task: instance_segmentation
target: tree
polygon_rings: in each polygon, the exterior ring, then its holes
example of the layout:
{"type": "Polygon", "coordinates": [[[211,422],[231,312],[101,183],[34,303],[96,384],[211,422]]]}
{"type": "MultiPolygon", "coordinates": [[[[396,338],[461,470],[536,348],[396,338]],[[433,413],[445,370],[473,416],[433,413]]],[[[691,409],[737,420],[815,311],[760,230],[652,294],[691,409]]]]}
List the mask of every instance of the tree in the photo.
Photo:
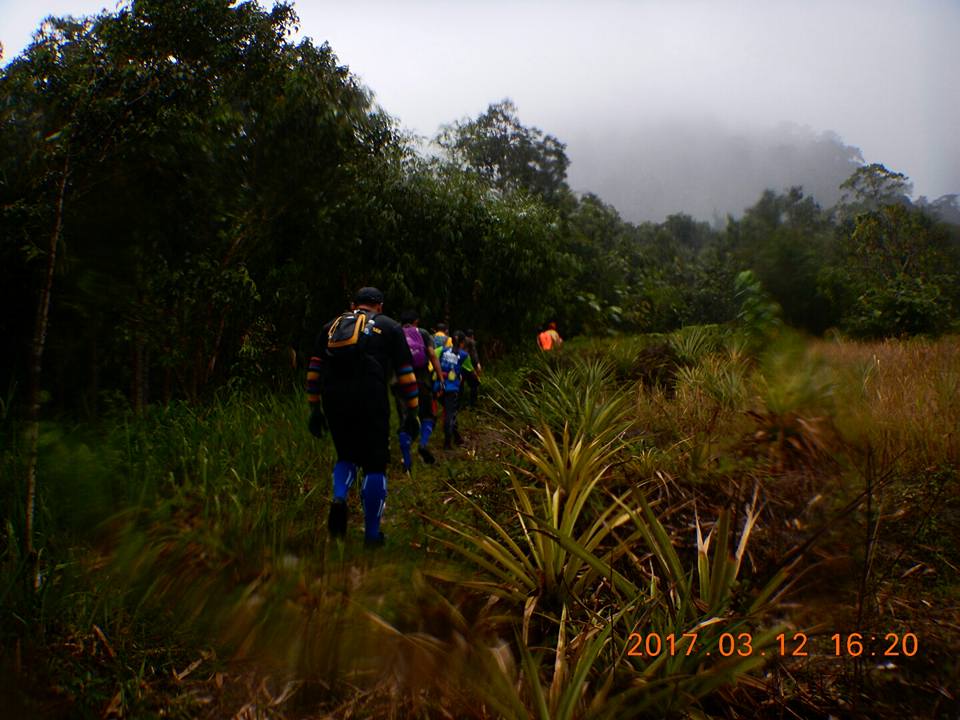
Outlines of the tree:
{"type": "Polygon", "coordinates": [[[925,196],[921,196],[916,202],[916,206],[928,214],[942,221],[955,226],[960,226],[960,195],[956,194],[946,194],[930,202],[925,196]]]}
{"type": "MultiPolygon", "coordinates": [[[[89,115],[94,99],[94,78],[89,66],[90,46],[82,41],[91,24],[52,19],[45,22],[31,47],[33,66],[27,74],[17,72],[23,63],[14,63],[13,72],[2,75],[3,113],[0,117],[4,145],[11,151],[4,162],[2,203],[4,220],[3,245],[18,245],[29,259],[42,259],[42,270],[39,275],[28,367],[27,457],[24,528],[24,548],[28,556],[34,557],[34,526],[43,363],[47,342],[51,302],[63,237],[65,210],[71,178],[79,159],[89,152],[88,143],[104,136],[105,132],[91,124],[89,115]]],[[[40,577],[34,568],[34,583],[40,577]]],[[[4,255],[13,255],[8,248],[4,255]]]]}
{"type": "Polygon", "coordinates": [[[889,170],[882,164],[874,163],[857,168],[840,186],[842,193],[839,205],[845,216],[851,216],[857,212],[878,210],[884,206],[897,203],[910,205],[909,197],[912,191],[912,184],[904,174],[889,170]]]}
{"type": "MultiPolygon", "coordinates": [[[[167,2],[140,0],[125,9],[73,26],[53,24],[26,53],[4,70],[0,97],[11,118],[0,129],[2,147],[33,147],[19,136],[51,138],[42,148],[71,146],[71,182],[64,206],[71,260],[58,280],[63,300],[50,308],[60,331],[52,339],[59,348],[52,360],[69,363],[74,381],[57,398],[76,397],[79,387],[93,395],[85,404],[95,406],[97,382],[76,382],[77,376],[114,377],[127,384],[132,404],[138,408],[150,398],[148,382],[159,370],[165,397],[180,393],[195,397],[228,368],[253,328],[271,326],[290,344],[298,335],[311,299],[340,304],[348,276],[336,284],[316,282],[316,262],[349,270],[356,254],[339,232],[347,232],[377,192],[378,168],[401,152],[389,118],[373,109],[370,94],[342,67],[329,47],[285,41],[297,20],[290,7],[279,3],[266,13],[253,2],[236,5],[226,0],[167,2]],[[55,118],[70,117],[70,132],[59,132],[55,118]]],[[[2,189],[5,207],[36,206],[38,178],[46,177],[36,163],[18,162],[20,150],[1,163],[8,181],[2,189]]],[[[37,237],[28,223],[29,213],[19,212],[3,241],[4,256],[16,259],[12,268],[34,268],[38,254],[17,252],[23,237],[37,237]]]]}
{"type": "Polygon", "coordinates": [[[879,210],[861,213],[856,218],[849,233],[842,233],[836,259],[823,275],[822,282],[825,288],[844,309],[844,325],[854,334],[867,337],[941,333],[947,329],[957,307],[960,270],[956,249],[951,246],[945,227],[918,210],[899,204],[889,204],[879,210]]]}
{"type": "Polygon", "coordinates": [[[588,193],[579,199],[564,219],[565,228],[562,234],[568,249],[578,266],[572,285],[576,290],[571,296],[570,317],[562,317],[563,325],[572,333],[587,332],[596,333],[617,329],[623,325],[623,302],[627,292],[630,269],[629,226],[620,217],[615,208],[606,204],[596,195],[588,193]]]}
{"type": "Polygon", "coordinates": [[[857,169],[843,185],[844,199],[839,208],[841,223],[837,231],[838,240],[833,257],[821,273],[820,286],[840,312],[843,326],[855,335],[867,337],[941,333],[947,329],[960,303],[960,291],[956,290],[960,276],[960,257],[957,245],[951,240],[949,227],[932,217],[924,201],[914,206],[909,197],[913,185],[906,176],[877,163],[857,169]]]}
{"type": "Polygon", "coordinates": [[[112,376],[128,386],[132,405],[139,410],[149,399],[149,381],[159,368],[167,382],[193,398],[238,355],[253,331],[278,321],[297,325],[316,294],[337,298],[336,287],[316,283],[318,267],[348,267],[351,247],[331,239],[330,227],[349,228],[346,218],[377,191],[353,179],[374,176],[379,166],[391,161],[397,145],[389,119],[373,110],[370,94],[341,67],[329,47],[285,41],[297,19],[289,5],[277,4],[267,13],[254,2],[235,4],[227,0],[139,0],[115,12],[79,21],[49,19],[23,54],[0,72],[0,283],[8,307],[19,308],[33,298],[32,324],[24,311],[3,327],[19,353],[3,358],[5,376],[29,376],[25,549],[32,550],[40,399],[50,391],[61,407],[91,391],[95,403],[100,377],[112,376]],[[307,286],[307,291],[295,297],[281,290],[307,286]]]}
{"type": "Polygon", "coordinates": [[[523,189],[553,204],[558,204],[569,191],[566,182],[566,172],[569,165],[564,143],[535,127],[526,127],[519,120],[516,107],[511,100],[505,99],[488,107],[487,111],[474,120],[464,120],[443,128],[435,140],[456,164],[477,173],[496,187],[506,191],[523,189]]]}
{"type": "Polygon", "coordinates": [[[782,194],[767,189],[755,204],[746,210],[742,219],[729,225],[727,231],[738,267],[751,269],[766,291],[781,308],[784,320],[789,324],[815,333],[821,333],[836,322],[838,318],[829,301],[820,290],[818,279],[828,257],[828,251],[833,242],[833,229],[829,219],[812,197],[806,196],[801,188],[795,187],[782,194]]]}

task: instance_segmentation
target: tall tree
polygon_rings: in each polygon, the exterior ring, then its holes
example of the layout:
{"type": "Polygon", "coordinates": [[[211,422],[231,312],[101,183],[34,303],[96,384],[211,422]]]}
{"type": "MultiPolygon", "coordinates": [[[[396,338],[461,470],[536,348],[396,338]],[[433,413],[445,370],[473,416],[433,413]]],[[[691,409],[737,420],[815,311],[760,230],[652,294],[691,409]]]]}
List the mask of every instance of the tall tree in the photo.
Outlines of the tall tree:
{"type": "Polygon", "coordinates": [[[836,259],[822,275],[822,285],[844,312],[844,324],[854,334],[871,337],[907,334],[939,334],[947,329],[960,301],[960,261],[956,247],[952,245],[946,228],[919,210],[894,202],[875,211],[860,213],[852,223],[842,229],[836,259]]]}
{"type": "Polygon", "coordinates": [[[904,174],[890,170],[880,163],[874,163],[857,168],[840,186],[842,193],[839,205],[845,217],[851,217],[858,212],[867,211],[875,211],[887,205],[897,203],[909,205],[913,185],[904,174]]]}
{"type": "Polygon", "coordinates": [[[491,104],[486,111],[475,119],[456,122],[442,129],[436,140],[455,162],[467,169],[473,170],[495,186],[504,190],[524,189],[552,203],[559,203],[569,191],[566,182],[566,172],[569,165],[564,143],[535,127],[527,127],[520,122],[515,104],[510,100],[505,99],[497,103],[491,104]]]}
{"type": "Polygon", "coordinates": [[[2,293],[12,308],[33,297],[32,324],[22,318],[4,325],[13,331],[6,339],[20,349],[13,363],[3,357],[4,375],[29,377],[29,436],[24,547],[32,550],[37,473],[37,437],[43,392],[56,388],[60,402],[92,384],[95,399],[98,381],[85,378],[88,362],[95,377],[109,373],[126,380],[133,405],[139,409],[149,398],[148,381],[159,364],[184,392],[194,396],[241,348],[254,330],[271,324],[264,314],[296,321],[315,293],[318,269],[350,256],[350,248],[330,237],[329,229],[358,206],[355,176],[370,176],[396,144],[389,119],[373,110],[370,96],[337,61],[329,47],[286,42],[297,19],[288,5],[278,4],[266,13],[254,1],[237,5],[228,0],[138,0],[120,10],[80,21],[51,19],[43,24],[29,49],[0,72],[0,241],[2,293]],[[276,301],[290,276],[273,272],[278,266],[290,271],[310,292],[264,310],[264,296],[276,301]]]}
{"type": "Polygon", "coordinates": [[[31,46],[31,67],[25,72],[18,72],[26,62],[14,62],[12,72],[4,72],[0,91],[5,100],[0,118],[0,131],[11,154],[6,157],[2,171],[3,244],[19,245],[28,258],[42,261],[35,293],[36,301],[28,367],[27,460],[25,497],[24,548],[29,556],[34,556],[34,526],[43,363],[46,349],[55,275],[61,255],[67,198],[77,166],[90,161],[90,146],[100,144],[112,131],[92,123],[91,110],[96,102],[96,74],[90,62],[92,47],[84,41],[93,21],[49,20],[44,23],[31,46]]]}
{"type": "Polygon", "coordinates": [[[755,204],[746,210],[742,219],[729,224],[727,230],[739,268],[752,270],[767,292],[781,306],[784,319],[791,325],[819,334],[835,323],[838,317],[819,287],[818,278],[828,258],[828,253],[833,241],[833,228],[828,217],[812,197],[806,196],[801,188],[795,187],[782,194],[768,189],[755,204]]]}

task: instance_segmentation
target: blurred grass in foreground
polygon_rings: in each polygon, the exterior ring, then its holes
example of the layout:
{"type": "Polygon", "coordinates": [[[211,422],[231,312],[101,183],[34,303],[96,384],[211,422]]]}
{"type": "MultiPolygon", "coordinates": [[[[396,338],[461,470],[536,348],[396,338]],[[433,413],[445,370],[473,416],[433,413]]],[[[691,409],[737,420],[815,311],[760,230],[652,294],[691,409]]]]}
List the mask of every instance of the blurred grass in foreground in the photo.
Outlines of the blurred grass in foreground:
{"type": "MultiPolygon", "coordinates": [[[[406,477],[391,469],[386,550],[370,555],[359,546],[361,515],[354,495],[350,537],[344,546],[326,540],[332,446],[308,436],[302,395],[223,397],[204,408],[176,405],[83,428],[48,422],[42,432],[40,530],[42,582],[38,593],[26,587],[19,515],[21,462],[18,429],[9,415],[2,422],[4,532],[0,547],[0,599],[3,664],[10,677],[31,678],[32,701],[17,686],[0,687],[26,714],[153,717],[162,709],[172,717],[355,715],[359,717],[616,717],[661,714],[723,716],[724,708],[760,707],[775,690],[760,681],[758,655],[711,661],[700,654],[642,659],[625,655],[631,633],[750,632],[759,651],[798,613],[779,603],[818,564],[836,562],[825,550],[817,561],[789,553],[807,540],[802,528],[831,520],[830,541],[851,546],[851,563],[865,553],[866,584],[875,594],[895,592],[894,572],[921,579],[892,549],[886,566],[878,546],[904,542],[896,517],[917,518],[915,537],[943,548],[949,566],[948,518],[918,512],[930,474],[955,481],[960,421],[960,340],[862,343],[781,338],[757,357],[734,335],[714,326],[661,337],[574,341],[553,357],[532,357],[487,383],[487,411],[464,416],[470,446],[406,477]],[[867,457],[872,476],[895,479],[905,489],[879,513],[858,503],[867,457]],[[874,540],[857,550],[865,527],[874,540]]],[[[857,600],[836,595],[838,619],[857,600]]],[[[944,576],[935,591],[949,594],[958,581],[944,576]]]]}

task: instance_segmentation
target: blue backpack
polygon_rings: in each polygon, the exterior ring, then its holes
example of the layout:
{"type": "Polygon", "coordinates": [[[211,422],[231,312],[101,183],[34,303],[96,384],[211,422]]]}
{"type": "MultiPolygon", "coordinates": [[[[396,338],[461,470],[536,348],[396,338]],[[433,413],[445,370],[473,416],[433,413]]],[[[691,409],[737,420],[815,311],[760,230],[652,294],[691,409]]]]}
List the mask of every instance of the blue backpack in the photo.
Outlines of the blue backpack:
{"type": "Polygon", "coordinates": [[[463,359],[466,353],[461,354],[460,350],[451,347],[445,349],[440,356],[440,363],[443,376],[441,380],[446,388],[452,390],[458,390],[461,382],[462,368],[463,359]]]}

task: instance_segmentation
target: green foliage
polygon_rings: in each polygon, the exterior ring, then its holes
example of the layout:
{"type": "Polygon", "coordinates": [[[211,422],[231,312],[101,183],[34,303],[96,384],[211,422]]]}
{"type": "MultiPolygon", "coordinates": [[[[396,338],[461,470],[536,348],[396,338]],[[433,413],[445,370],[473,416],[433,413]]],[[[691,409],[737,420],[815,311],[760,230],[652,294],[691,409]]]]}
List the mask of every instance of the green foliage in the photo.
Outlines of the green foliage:
{"type": "Polygon", "coordinates": [[[795,327],[819,334],[838,320],[834,311],[818,284],[818,279],[829,258],[829,250],[833,243],[829,216],[821,210],[812,197],[805,196],[801,189],[794,187],[782,195],[766,190],[755,205],[747,209],[741,221],[730,223],[727,230],[733,258],[740,268],[748,268],[753,271],[765,290],[781,307],[784,321],[795,327]]]}
{"type": "MultiPolygon", "coordinates": [[[[130,395],[140,395],[150,369],[109,360],[112,356],[150,358],[164,369],[168,388],[176,381],[180,394],[194,396],[234,358],[241,339],[260,311],[278,312],[267,303],[279,293],[269,278],[274,267],[306,259],[277,240],[315,228],[316,217],[302,224],[319,197],[344,204],[352,167],[382,153],[386,120],[372,112],[368,94],[341,68],[328,47],[292,46],[283,41],[297,19],[288,6],[279,5],[269,14],[251,3],[235,8],[221,0],[187,4],[142,2],[84,23],[50,22],[23,56],[4,69],[0,85],[6,112],[0,131],[6,142],[25,132],[36,139],[20,151],[33,153],[32,163],[6,157],[4,202],[41,208],[3,235],[4,247],[20,234],[49,237],[48,193],[35,184],[61,166],[70,170],[63,233],[67,252],[54,304],[53,366],[77,365],[76,356],[96,355],[94,374],[107,370],[137,387],[130,395]],[[304,149],[321,153],[319,165],[304,149]]],[[[284,335],[297,334],[299,313],[276,313],[285,320],[284,335]]],[[[17,264],[29,268],[31,254],[17,264]]]]}
{"type": "Polygon", "coordinates": [[[474,120],[465,120],[444,128],[437,138],[437,142],[457,164],[476,173],[503,191],[524,190],[555,204],[561,200],[569,191],[566,185],[566,170],[570,163],[565,153],[565,145],[552,135],[545,134],[538,128],[529,128],[520,123],[515,105],[508,98],[488,107],[487,111],[474,120]]]}
{"type": "Polygon", "coordinates": [[[779,472],[787,467],[809,465],[829,455],[837,437],[831,419],[835,413],[836,380],[822,361],[809,357],[803,342],[800,338],[787,335],[779,339],[762,357],[760,371],[755,380],[758,406],[749,412],[756,424],[752,439],[755,447],[765,453],[779,472]]]}
{"type": "Polygon", "coordinates": [[[669,343],[675,352],[680,362],[689,365],[695,365],[701,362],[706,356],[719,350],[723,344],[724,333],[717,325],[705,326],[687,326],[671,334],[669,338],[669,343]]]}
{"type": "Polygon", "coordinates": [[[752,271],[746,270],[737,275],[735,285],[736,295],[740,303],[740,308],[737,318],[741,331],[758,347],[772,337],[774,333],[780,324],[779,315],[779,306],[768,297],[760,283],[752,271]]]}
{"type": "MultiPolygon", "coordinates": [[[[774,637],[766,614],[788,582],[788,570],[759,576],[746,552],[759,519],[755,504],[734,522],[731,468],[773,476],[825,468],[836,448],[837,379],[794,348],[771,344],[782,321],[817,333],[834,324],[863,337],[941,333],[955,323],[960,303],[956,234],[909,205],[907,178],[877,165],[862,168],[844,185],[849,197],[832,217],[799,189],[770,192],[721,231],[680,212],[657,224],[632,225],[595,195],[574,196],[566,184],[566,146],[555,137],[522,124],[509,100],[441,132],[446,161],[422,159],[327,45],[287,41],[298,23],[290,5],[142,0],[92,19],[47,21],[28,50],[0,72],[0,302],[0,334],[16,348],[0,365],[3,504],[0,556],[2,639],[49,644],[67,628],[92,648],[107,643],[88,628],[104,626],[120,651],[109,669],[82,667],[64,683],[92,716],[149,714],[142,678],[172,675],[174,661],[146,658],[147,627],[206,633],[200,640],[315,682],[391,675],[374,716],[398,712],[392,702],[417,676],[469,678],[437,704],[411,689],[404,710],[548,717],[664,716],[688,711],[761,663],[760,659],[672,655],[641,661],[624,656],[632,632],[753,632],[757,651],[774,637]],[[465,582],[457,571],[386,566],[345,565],[322,541],[330,445],[307,440],[300,396],[257,394],[268,383],[287,391],[312,334],[364,283],[385,289],[391,314],[415,305],[425,320],[472,326],[490,346],[530,345],[532,329],[550,315],[569,333],[599,336],[641,329],[671,334],[569,342],[563,353],[524,359],[513,382],[486,382],[511,441],[493,455],[471,447],[471,460],[443,465],[451,486],[440,489],[435,469],[413,482],[411,507],[429,508],[442,545],[475,573],[465,582]],[[109,426],[45,422],[40,438],[39,560],[21,547],[23,453],[16,386],[25,373],[41,277],[54,236],[60,243],[44,384],[45,412],[114,416],[109,426]],[[693,480],[697,498],[722,496],[722,506],[708,511],[671,498],[693,480]],[[483,480],[496,490],[472,492],[466,485],[483,480]],[[767,347],[756,370],[747,354],[767,347]],[[737,335],[715,325],[738,320],[737,335]]],[[[925,365],[920,354],[898,383],[901,404],[845,419],[862,436],[881,444],[909,418],[899,441],[918,469],[956,457],[955,438],[937,422],[955,415],[956,379],[949,365],[927,384],[936,419],[923,418],[911,389],[925,365]]],[[[858,377],[858,402],[890,403],[891,389],[873,387],[882,371],[877,356],[858,377]]]]}
{"type": "Polygon", "coordinates": [[[858,168],[839,186],[843,192],[840,204],[841,209],[848,214],[865,211],[876,211],[888,206],[898,204],[909,204],[909,197],[912,191],[912,185],[904,174],[889,170],[881,163],[873,163],[858,168]]]}
{"type": "Polygon", "coordinates": [[[680,368],[677,372],[676,383],[677,394],[693,393],[696,399],[701,398],[708,399],[720,407],[726,409],[740,408],[747,395],[746,378],[746,365],[732,358],[715,355],[706,358],[699,364],[680,368]]]}
{"type": "MultiPolygon", "coordinates": [[[[199,410],[178,403],[138,418],[129,414],[92,427],[45,423],[41,434],[38,514],[39,580],[36,590],[29,581],[31,562],[19,545],[22,497],[3,504],[4,537],[0,542],[0,643],[6,668],[16,643],[31,660],[30,680],[24,684],[45,698],[52,688],[66,688],[61,701],[76,714],[100,714],[112,702],[127,715],[153,716],[161,706],[177,717],[194,717],[198,709],[187,688],[168,680],[201,656],[209,660],[211,641],[240,647],[247,638],[241,631],[264,627],[249,620],[250,593],[237,599],[237,577],[253,582],[267,563],[314,546],[315,520],[326,503],[312,485],[311,470],[319,457],[305,440],[303,399],[299,393],[281,398],[239,397],[199,410]]],[[[18,489],[23,463],[16,446],[6,444],[2,452],[4,497],[18,489]]],[[[289,598],[290,576],[278,573],[263,595],[281,605],[289,598]]],[[[272,643],[283,634],[284,611],[279,607],[268,617],[272,643]]]]}
{"type": "MultiPolygon", "coordinates": [[[[545,425],[558,435],[569,427],[591,439],[609,427],[611,407],[608,402],[617,387],[610,363],[606,359],[586,360],[576,359],[570,363],[554,360],[550,362],[541,357],[533,367],[526,370],[526,378],[517,388],[497,382],[493,383],[493,402],[505,415],[518,421],[521,428],[540,428],[545,425]]],[[[615,418],[619,412],[619,400],[612,405],[616,410],[615,418]]]]}
{"type": "MultiPolygon", "coordinates": [[[[780,598],[819,579],[793,562],[827,576],[834,546],[822,542],[812,567],[793,544],[818,537],[804,532],[812,513],[789,507],[794,479],[823,473],[834,503],[848,502],[845,477],[833,474],[836,464],[856,461],[857,450],[831,441],[834,415],[882,446],[883,472],[903,471],[905,497],[930,470],[956,456],[957,357],[955,340],[874,343],[812,342],[785,333],[753,366],[735,341],[713,328],[687,328],[670,340],[688,347],[673,396],[638,386],[629,361],[665,338],[578,339],[541,366],[526,358],[496,397],[501,409],[475,421],[471,447],[407,478],[391,477],[390,546],[373,555],[325,541],[331,447],[308,438],[301,395],[221,394],[206,406],[175,403],[94,426],[46,425],[42,443],[41,584],[31,587],[13,518],[5,518],[0,544],[0,627],[5,653],[19,641],[31,669],[12,676],[43,693],[56,685],[73,714],[100,715],[110,705],[126,716],[195,716],[211,710],[196,698],[213,697],[232,713],[250,701],[283,713],[489,717],[670,717],[799,700],[800,694],[759,682],[785,665],[806,693],[814,691],[801,663],[779,656],[776,635],[804,617],[780,598]],[[738,457],[720,468],[709,447],[724,438],[745,455],[750,442],[773,462],[738,457]],[[713,470],[690,484],[680,470],[696,447],[706,447],[701,464],[713,470]],[[693,437],[687,412],[718,416],[717,428],[693,437]],[[635,656],[636,633],[661,639],[662,651],[635,656]],[[413,531],[407,518],[430,517],[437,542],[413,531]],[[730,658],[717,653],[721,633],[736,641],[730,658]],[[684,633],[698,633],[697,650],[688,654],[684,633]],[[754,500],[742,505],[744,485],[757,488],[754,500]],[[744,417],[744,385],[755,399],[744,417]],[[665,650],[673,633],[678,652],[665,650]]],[[[892,487],[884,492],[884,534],[899,531],[893,553],[911,536],[916,506],[903,510],[892,487]]],[[[826,516],[846,559],[863,526],[826,516]]],[[[818,622],[836,622],[851,611],[845,589],[829,595],[835,614],[817,604],[818,622]]],[[[19,466],[17,435],[2,425],[4,480],[19,466]]],[[[915,574],[897,573],[883,589],[902,603],[915,574]]],[[[926,630],[923,642],[933,647],[937,632],[926,630]]],[[[846,698],[850,691],[841,684],[830,691],[846,698]]]]}
{"type": "MultiPolygon", "coordinates": [[[[457,542],[440,541],[492,573],[496,582],[478,582],[477,588],[505,595],[513,602],[524,605],[527,619],[534,612],[558,613],[579,597],[603,572],[597,565],[571,553],[559,537],[571,536],[577,544],[591,550],[597,547],[628,518],[611,506],[595,517],[591,507],[592,496],[619,448],[617,442],[618,418],[623,412],[622,403],[609,405],[597,420],[599,435],[586,434],[582,426],[572,432],[567,427],[559,440],[547,427],[535,432],[537,446],[521,451],[522,459],[534,466],[535,470],[519,470],[520,474],[536,479],[536,486],[526,487],[516,472],[510,475],[517,521],[521,530],[520,540],[515,540],[506,527],[478,508],[494,535],[477,535],[472,527],[435,521],[440,526],[460,537],[457,542]]],[[[615,574],[610,580],[615,583],[621,578],[615,574]]],[[[524,627],[524,638],[530,630],[524,627]]]]}
{"type": "Polygon", "coordinates": [[[822,361],[808,357],[804,342],[799,336],[787,335],[770,348],[761,359],[759,382],[761,389],[760,396],[766,409],[777,415],[801,412],[819,412],[830,411],[834,385],[832,377],[822,361]]]}
{"type": "MultiPolygon", "coordinates": [[[[954,321],[960,302],[957,255],[946,230],[900,201],[836,222],[797,187],[781,194],[770,191],[721,232],[680,212],[659,224],[632,225],[594,194],[574,197],[564,181],[568,161],[559,139],[522,124],[509,100],[493,105],[479,118],[450,125],[438,137],[449,159],[424,160],[327,46],[287,42],[297,17],[286,4],[265,12],[258,5],[205,0],[195,4],[143,2],[84,21],[54,20],[45,25],[32,46],[0,74],[0,213],[1,300],[11,308],[36,295],[57,211],[57,190],[66,178],[62,236],[45,367],[60,381],[45,380],[57,408],[97,413],[103,393],[127,395],[134,406],[185,397],[196,400],[226,384],[268,377],[275,386],[288,382],[291,364],[307,353],[316,329],[340,309],[359,285],[374,284],[387,291],[389,313],[415,305],[425,321],[474,327],[491,347],[518,346],[549,316],[558,319],[566,335],[601,335],[640,330],[666,332],[688,325],[741,320],[757,342],[773,328],[771,299],[780,305],[784,322],[818,333],[835,324],[867,336],[941,331],[954,321]],[[736,288],[736,274],[749,267],[756,281],[736,288]]],[[[0,384],[25,377],[34,313],[30,307],[0,319],[0,328],[19,350],[0,366],[0,384]]],[[[883,199],[906,181],[865,169],[850,181],[850,189],[883,199]]]]}
{"type": "MultiPolygon", "coordinates": [[[[364,283],[384,288],[392,313],[416,304],[427,322],[442,319],[471,326],[490,343],[517,336],[571,302],[565,290],[576,263],[557,238],[558,213],[532,194],[494,190],[489,180],[444,164],[420,161],[328,47],[285,41],[297,19],[288,5],[266,12],[253,3],[234,6],[222,0],[191,4],[145,2],[84,22],[54,21],[0,77],[0,146],[12,150],[2,158],[2,236],[5,300],[19,307],[35,292],[50,230],[57,179],[69,171],[62,236],[67,250],[55,288],[47,366],[54,377],[72,373],[74,382],[56,389],[57,406],[96,411],[102,383],[127,394],[135,406],[154,399],[196,398],[255,368],[283,383],[291,352],[308,353],[314,333],[364,283]]],[[[32,314],[24,311],[4,326],[17,347],[26,349],[33,327],[32,314]]],[[[2,381],[25,375],[26,351],[4,364],[2,381]]]]}
{"type": "Polygon", "coordinates": [[[938,336],[950,327],[952,313],[949,298],[945,297],[938,284],[925,284],[921,277],[899,276],[883,286],[867,288],[857,299],[846,321],[846,328],[854,337],[869,338],[878,338],[890,335],[921,335],[938,336]]]}
{"type": "Polygon", "coordinates": [[[891,335],[938,334],[947,330],[954,315],[957,299],[956,280],[960,271],[960,257],[949,244],[945,230],[919,211],[910,209],[901,204],[891,204],[878,210],[860,214],[850,226],[850,234],[843,239],[839,249],[841,264],[823,275],[823,283],[835,298],[847,305],[842,325],[853,334],[862,337],[879,337],[891,335]]]}
{"type": "Polygon", "coordinates": [[[628,404],[626,394],[612,392],[610,366],[595,362],[577,362],[571,368],[542,366],[542,382],[512,392],[502,387],[497,405],[520,425],[515,427],[515,449],[522,464],[508,472],[517,522],[520,529],[518,537],[461,492],[463,499],[473,505],[495,535],[478,535],[467,524],[433,521],[461,538],[456,543],[440,540],[493,574],[497,583],[479,582],[478,587],[501,594],[525,607],[523,637],[529,638],[529,621],[535,611],[558,617],[605,571],[571,552],[558,537],[572,537],[578,545],[592,550],[600,546],[627,517],[613,505],[597,513],[594,502],[608,469],[622,449],[628,404]],[[532,440],[526,443],[527,423],[532,427],[532,440]]]}
{"type": "Polygon", "coordinates": [[[622,221],[616,210],[592,194],[585,194],[565,216],[565,234],[569,234],[569,251],[576,260],[576,271],[571,281],[578,290],[567,310],[564,327],[568,327],[572,332],[596,335],[615,332],[630,323],[626,302],[631,282],[630,267],[633,248],[627,224],[622,221]]]}

